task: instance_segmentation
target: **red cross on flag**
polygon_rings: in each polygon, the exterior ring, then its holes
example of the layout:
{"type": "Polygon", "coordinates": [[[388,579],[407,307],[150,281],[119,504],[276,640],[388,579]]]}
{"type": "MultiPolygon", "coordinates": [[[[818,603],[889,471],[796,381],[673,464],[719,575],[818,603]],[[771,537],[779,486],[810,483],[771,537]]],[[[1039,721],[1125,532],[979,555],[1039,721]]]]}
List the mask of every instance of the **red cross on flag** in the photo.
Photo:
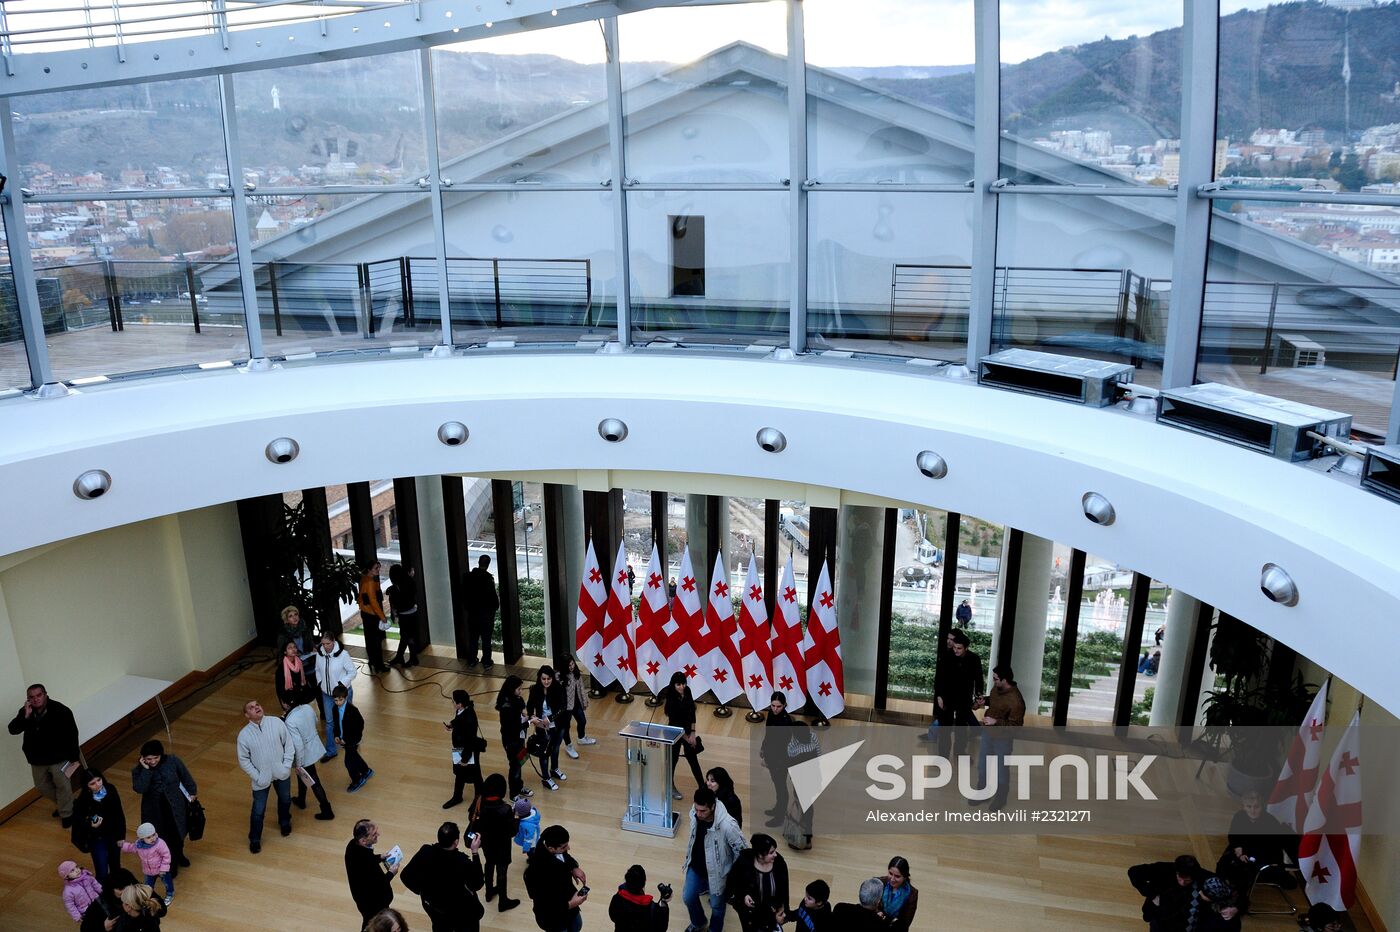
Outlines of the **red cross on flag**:
{"type": "Polygon", "coordinates": [[[744,692],[741,680],[742,668],[737,646],[737,622],[734,615],[729,579],[724,563],[723,552],[716,554],[715,564],[711,575],[705,620],[704,644],[707,649],[701,656],[701,677],[708,676],[710,689],[720,703],[726,705],[744,692]]]}
{"type": "Polygon", "coordinates": [[[769,703],[772,691],[772,660],[770,646],[770,630],[764,598],[758,575],[756,560],[752,554],[748,566],[734,640],[741,664],[742,687],[753,709],[760,710],[769,703]]]}
{"type": "Polygon", "coordinates": [[[844,710],[844,675],[835,598],[827,563],[823,561],[813,601],[809,608],[807,630],[803,645],[807,694],[825,718],[830,719],[844,710]]]}
{"type": "Polygon", "coordinates": [[[1329,681],[1325,681],[1317,693],[1290,747],[1277,782],[1268,798],[1267,811],[1293,832],[1301,832],[1317,782],[1320,759],[1329,681]]]}
{"type": "Polygon", "coordinates": [[[806,704],[805,677],[806,669],[803,653],[803,637],[798,600],[798,591],[795,583],[792,560],[790,555],[782,572],[780,585],[775,602],[776,610],[772,623],[770,654],[772,661],[771,681],[774,689],[785,692],[788,708],[797,711],[806,704]]]}
{"type": "Polygon", "coordinates": [[[671,655],[671,674],[682,671],[686,675],[692,698],[697,700],[710,691],[710,678],[700,676],[700,659],[707,649],[703,641],[704,620],[700,598],[701,594],[695,575],[688,547],[682,553],[676,596],[671,605],[671,616],[675,629],[675,648],[671,655]]]}
{"type": "Polygon", "coordinates": [[[634,640],[634,618],[627,577],[627,559],[624,544],[620,542],[610,581],[609,593],[606,600],[601,652],[605,663],[624,690],[629,690],[637,683],[637,658],[634,640]]]}
{"type": "Polygon", "coordinates": [[[658,548],[654,545],[644,579],[641,599],[638,606],[637,650],[638,677],[657,695],[667,683],[671,673],[670,662],[677,638],[672,638],[667,629],[671,616],[668,586],[661,564],[658,548]]]}
{"type": "Polygon", "coordinates": [[[590,539],[586,552],[576,614],[576,648],[581,668],[586,669],[600,685],[607,686],[616,680],[616,674],[608,669],[602,654],[603,640],[603,626],[608,589],[601,571],[593,544],[590,539]]]}
{"type": "Polygon", "coordinates": [[[1336,749],[1307,814],[1297,859],[1306,882],[1306,891],[1310,903],[1326,903],[1339,910],[1347,910],[1356,900],[1357,861],[1362,825],[1362,802],[1360,720],[1357,711],[1336,749]]]}

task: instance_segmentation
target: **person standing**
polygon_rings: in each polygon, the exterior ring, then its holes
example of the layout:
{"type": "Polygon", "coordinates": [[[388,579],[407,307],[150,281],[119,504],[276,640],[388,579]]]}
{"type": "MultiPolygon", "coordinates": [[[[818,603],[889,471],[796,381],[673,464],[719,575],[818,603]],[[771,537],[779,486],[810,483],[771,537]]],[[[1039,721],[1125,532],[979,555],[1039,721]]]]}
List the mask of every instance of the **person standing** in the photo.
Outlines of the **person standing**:
{"type": "Polygon", "coordinates": [[[579,932],[582,926],[580,908],[587,899],[587,878],[579,864],[570,854],[570,835],[563,825],[552,825],[542,830],[540,843],[529,855],[524,877],[538,927],[545,932],[579,932]],[[581,885],[582,889],[575,889],[575,882],[581,885]]]}
{"type": "Polygon", "coordinates": [[[317,729],[316,716],[309,704],[283,701],[282,706],[284,713],[283,720],[291,736],[294,749],[294,765],[298,772],[298,792],[293,801],[297,808],[305,810],[308,784],[320,808],[313,818],[320,821],[334,820],[334,813],[323,784],[317,771],[317,761],[321,752],[321,738],[317,729]]]}
{"type": "Polygon", "coordinates": [[[251,778],[252,802],[249,825],[249,851],[259,853],[269,790],[275,790],[277,797],[277,815],[282,836],[291,834],[291,811],[290,774],[295,756],[293,739],[281,719],[266,717],[258,700],[249,700],[243,708],[247,722],[236,740],[239,766],[251,778]]]}
{"type": "Polygon", "coordinates": [[[416,578],[416,572],[413,568],[400,564],[390,568],[390,586],[386,593],[393,615],[399,626],[399,645],[391,663],[410,667],[418,665],[422,640],[419,628],[418,584],[416,578]]]}
{"type": "Polygon", "coordinates": [[[684,881],[682,899],[689,913],[691,928],[704,929],[707,923],[700,897],[707,894],[711,910],[709,925],[711,932],[722,932],[726,906],[726,884],[731,869],[745,845],[741,830],[708,788],[703,786],[695,791],[689,817],[690,832],[681,871],[684,881]]]}
{"type": "Polygon", "coordinates": [[[25,702],[8,725],[10,735],[23,735],[22,750],[31,770],[33,785],[42,795],[54,800],[56,807],[54,815],[60,818],[64,829],[72,827],[74,804],[70,768],[79,761],[79,734],[72,712],[67,706],[49,698],[45,685],[36,683],[28,687],[25,702]]]}
{"type": "Polygon", "coordinates": [[[191,864],[184,854],[184,840],[188,834],[188,803],[196,801],[198,789],[196,782],[179,756],[165,754],[162,742],[153,738],[142,745],[137,765],[132,770],[132,789],[141,796],[140,819],[152,823],[170,848],[173,861],[172,872],[178,875],[178,870],[191,864]]]}
{"type": "Polygon", "coordinates": [[[491,642],[496,613],[499,606],[499,601],[494,578],[489,571],[490,557],[484,554],[479,557],[477,566],[463,577],[463,591],[468,623],[467,662],[468,667],[476,667],[479,643],[483,668],[489,671],[493,665],[491,642]]]}
{"type": "Polygon", "coordinates": [[[111,869],[120,867],[120,842],[125,839],[127,823],[121,801],[115,785],[108,784],[101,772],[89,768],[83,775],[84,786],[76,801],[72,831],[72,843],[81,851],[91,854],[96,881],[100,884],[105,882],[111,869]]]}
{"type": "Polygon", "coordinates": [[[509,792],[511,796],[532,796],[533,792],[524,788],[522,776],[522,765],[527,752],[526,734],[529,720],[523,695],[523,679],[513,674],[506,678],[497,696],[495,705],[500,717],[500,730],[503,748],[508,764],[509,792]]]}
{"type": "Polygon", "coordinates": [[[882,878],[873,877],[861,882],[858,896],[859,904],[843,903],[836,904],[832,912],[832,927],[843,932],[882,932],[886,927],[879,916],[885,882],[882,878]]]}
{"type": "Polygon", "coordinates": [[[346,792],[357,792],[375,773],[363,759],[358,750],[364,731],[364,720],[358,709],[350,701],[346,687],[337,686],[332,694],[335,705],[333,724],[335,743],[346,751],[345,764],[350,783],[346,792]]]}
{"type": "Polygon", "coordinates": [[[302,661],[296,641],[288,640],[283,648],[283,654],[274,667],[274,687],[279,702],[289,702],[294,705],[311,699],[317,688],[314,673],[309,669],[312,665],[302,661]]]}
{"type": "Polygon", "coordinates": [[[383,604],[383,595],[380,582],[381,564],[376,560],[365,568],[360,579],[358,600],[362,621],[362,629],[365,640],[369,669],[371,673],[387,672],[389,668],[383,658],[383,647],[389,625],[383,604]]]}
{"type": "Polygon", "coordinates": [[[726,890],[727,899],[734,907],[743,932],[771,932],[786,920],[789,909],[789,884],[788,869],[784,858],[778,853],[776,840],[765,834],[754,834],[751,839],[751,846],[739,853],[729,874],[726,890]]]}
{"type": "Polygon", "coordinates": [[[886,929],[902,932],[912,928],[918,905],[918,891],[910,881],[910,869],[908,861],[904,857],[896,856],[889,862],[881,896],[881,904],[877,914],[886,929]]]}
{"type": "MultiPolygon", "coordinates": [[[[954,744],[956,756],[963,754],[970,734],[969,729],[980,724],[973,713],[975,697],[983,695],[985,683],[981,658],[970,649],[970,639],[962,629],[955,629],[949,633],[947,651],[940,660],[935,675],[935,705],[941,726],[936,737],[941,755],[947,757],[948,741],[954,737],[949,729],[957,735],[954,744]]],[[[930,729],[928,740],[934,740],[934,729],[930,729]]]]}
{"type": "Polygon", "coordinates": [[[769,827],[780,827],[788,810],[788,742],[795,733],[795,721],[788,712],[786,694],[776,690],[772,694],[765,720],[765,730],[760,749],[760,758],[768,772],[774,788],[775,798],[774,808],[764,813],[770,817],[765,824],[769,827]]]}
{"type": "MultiPolygon", "coordinates": [[[[979,766],[984,788],[987,780],[987,761],[989,756],[995,758],[997,771],[997,788],[988,811],[999,811],[1005,807],[1010,793],[1010,777],[1006,759],[1012,749],[1012,728],[1024,725],[1025,702],[1015,682],[1010,666],[1000,665],[993,669],[993,690],[988,696],[978,701],[978,705],[985,704],[979,766]]],[[[973,801],[974,805],[982,801],[973,801]]]]}
{"type": "Polygon", "coordinates": [[[726,810],[742,830],[742,804],[736,793],[733,780],[724,767],[716,767],[708,770],[705,774],[705,785],[715,794],[718,801],[724,804],[726,810]]]}
{"type": "Polygon", "coordinates": [[[973,614],[972,609],[968,600],[964,599],[960,603],[955,612],[955,617],[960,627],[966,628],[971,625],[973,614]]]}
{"type": "Polygon", "coordinates": [[[672,675],[671,681],[665,689],[664,710],[670,726],[681,728],[684,732],[678,742],[672,747],[671,760],[673,799],[684,799],[683,794],[676,788],[674,775],[680,756],[685,755],[698,787],[704,788],[705,783],[702,771],[698,763],[698,756],[704,749],[696,728],[697,709],[684,673],[678,671],[672,675]]]}
{"type": "Polygon", "coordinates": [[[506,778],[497,772],[487,776],[483,782],[472,824],[481,837],[481,850],[485,858],[485,898],[487,902],[498,896],[498,911],[504,912],[519,906],[519,900],[510,899],[507,892],[508,868],[512,859],[512,840],[516,833],[516,821],[511,803],[506,797],[508,787],[506,778]]]}
{"type": "Polygon", "coordinates": [[[304,661],[313,658],[316,645],[308,626],[301,617],[298,607],[289,605],[282,609],[280,615],[282,626],[278,633],[276,656],[283,656],[285,645],[290,642],[296,644],[299,657],[304,661]]]}
{"type": "Polygon", "coordinates": [[[437,831],[437,844],[424,844],[402,870],[401,879],[405,887],[420,896],[423,907],[430,920],[433,932],[478,932],[484,909],[475,892],[483,887],[483,876],[479,852],[481,841],[479,836],[473,837],[469,846],[470,856],[460,850],[460,829],[454,822],[444,822],[437,831]]]}
{"type": "Polygon", "coordinates": [[[455,712],[452,721],[443,725],[451,734],[451,755],[454,778],[454,788],[452,796],[441,807],[448,809],[462,803],[465,784],[470,781],[474,788],[474,798],[479,797],[482,791],[482,773],[480,763],[480,754],[485,751],[486,741],[479,736],[479,725],[470,694],[466,690],[456,689],[452,695],[455,712]]]}
{"type": "Polygon", "coordinates": [[[645,890],[647,878],[645,870],[641,865],[634,864],[626,871],[624,882],[620,884],[609,905],[609,919],[614,923],[614,932],[667,932],[669,921],[670,888],[662,884],[658,900],[654,900],[645,890]]]}
{"type": "Polygon", "coordinates": [[[333,694],[336,687],[345,687],[348,702],[353,700],[353,688],[351,684],[357,675],[357,668],[351,657],[333,637],[327,634],[321,637],[317,662],[314,669],[320,694],[320,702],[325,732],[325,752],[320,762],[324,763],[335,757],[338,753],[333,734],[333,724],[335,709],[333,694]]]}
{"type": "Polygon", "coordinates": [[[379,832],[373,820],[358,820],[353,828],[352,838],[347,845],[344,858],[348,883],[355,903],[365,924],[378,913],[391,905],[394,897],[392,882],[398,867],[387,862],[387,855],[375,854],[374,847],[379,838],[379,832]]]}
{"type": "Polygon", "coordinates": [[[563,737],[563,728],[561,720],[566,701],[563,685],[556,680],[553,667],[545,665],[537,673],[537,682],[531,687],[527,701],[527,712],[536,723],[547,743],[545,752],[541,757],[541,769],[546,787],[552,791],[559,789],[559,782],[566,780],[566,776],[559,768],[559,755],[563,737]]]}
{"type": "Polygon", "coordinates": [[[578,754],[570,737],[570,731],[573,721],[577,723],[578,744],[582,746],[593,745],[597,743],[596,739],[585,735],[586,719],[585,711],[589,704],[587,678],[572,655],[566,654],[555,663],[556,675],[563,684],[565,696],[565,710],[563,714],[563,749],[571,759],[578,759],[578,754]]]}

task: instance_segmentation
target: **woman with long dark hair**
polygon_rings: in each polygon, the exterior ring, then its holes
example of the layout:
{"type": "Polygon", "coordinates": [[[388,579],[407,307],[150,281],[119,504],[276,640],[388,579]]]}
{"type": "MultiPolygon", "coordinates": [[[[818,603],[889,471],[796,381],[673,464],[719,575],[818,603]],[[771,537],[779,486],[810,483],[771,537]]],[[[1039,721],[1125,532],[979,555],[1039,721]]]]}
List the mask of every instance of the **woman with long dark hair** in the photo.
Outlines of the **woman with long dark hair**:
{"type": "Polygon", "coordinates": [[[296,641],[288,640],[283,646],[282,656],[275,661],[274,678],[275,691],[279,702],[293,706],[316,701],[318,689],[311,665],[303,661],[296,641]]]}
{"type": "Polygon", "coordinates": [[[94,876],[99,883],[105,883],[112,869],[120,867],[120,842],[125,839],[127,824],[122,804],[116,786],[106,782],[102,773],[95,769],[86,769],[83,774],[83,788],[76,801],[72,831],[72,843],[81,851],[90,853],[94,869],[94,876]]]}
{"type": "Polygon", "coordinates": [[[723,803],[728,814],[735,819],[736,823],[742,828],[742,804],[735,791],[734,782],[724,767],[715,767],[707,771],[705,775],[705,785],[715,793],[717,800],[723,803]]]}
{"type": "Polygon", "coordinates": [[[577,721],[578,745],[584,746],[596,744],[596,739],[585,735],[586,721],[585,711],[588,706],[588,681],[573,655],[565,655],[555,663],[556,676],[563,686],[565,697],[565,706],[562,723],[563,728],[562,737],[564,751],[570,758],[577,759],[578,755],[570,734],[572,724],[577,721]]]}
{"type": "Polygon", "coordinates": [[[507,677],[497,695],[495,706],[499,714],[502,744],[508,764],[509,792],[511,796],[532,796],[533,792],[523,787],[522,766],[526,752],[527,741],[526,736],[529,720],[523,693],[524,680],[513,674],[507,677]]]}
{"type": "Polygon", "coordinates": [[[389,599],[391,611],[399,626],[399,646],[390,663],[411,667],[419,664],[420,640],[416,573],[413,568],[401,564],[390,567],[390,585],[385,594],[389,599]]]}
{"type": "Polygon", "coordinates": [[[909,862],[904,857],[896,856],[890,860],[882,894],[881,905],[877,914],[889,930],[907,930],[911,928],[917,910],[918,892],[911,882],[909,862]]]}
{"type": "Polygon", "coordinates": [[[485,860],[485,898],[487,902],[499,896],[498,911],[505,912],[519,905],[519,901],[510,899],[507,892],[507,876],[512,857],[512,841],[518,829],[511,802],[507,797],[508,788],[506,778],[498,773],[492,773],[483,780],[481,795],[475,808],[470,828],[481,835],[481,852],[485,860]]]}
{"type": "Polygon", "coordinates": [[[554,668],[546,665],[538,669],[536,683],[531,687],[527,701],[527,711],[537,726],[537,734],[546,740],[545,750],[540,757],[540,767],[544,785],[552,791],[558,790],[560,783],[567,778],[558,765],[563,735],[562,719],[566,700],[564,688],[555,676],[554,668]]]}
{"type": "Polygon", "coordinates": [[[451,722],[443,724],[451,734],[454,783],[453,795],[441,808],[448,809],[462,802],[465,785],[469,782],[474,786],[474,796],[480,796],[482,791],[482,774],[480,758],[486,744],[485,739],[478,735],[479,725],[471,696],[466,690],[458,689],[453,691],[454,716],[451,722]]]}
{"type": "Polygon", "coordinates": [[[751,839],[751,846],[740,853],[734,863],[728,876],[725,893],[739,917],[743,932],[769,932],[778,925],[777,916],[789,912],[789,884],[787,864],[778,852],[776,839],[764,834],[754,834],[751,839]]]}
{"type": "Polygon", "coordinates": [[[664,698],[664,709],[669,725],[683,729],[682,737],[672,751],[672,770],[673,798],[678,800],[685,797],[675,786],[674,774],[680,755],[684,753],[698,787],[706,785],[697,757],[703,750],[703,744],[695,727],[697,715],[696,705],[689,688],[686,675],[679,671],[674,673],[668,686],[663,689],[664,698]]]}

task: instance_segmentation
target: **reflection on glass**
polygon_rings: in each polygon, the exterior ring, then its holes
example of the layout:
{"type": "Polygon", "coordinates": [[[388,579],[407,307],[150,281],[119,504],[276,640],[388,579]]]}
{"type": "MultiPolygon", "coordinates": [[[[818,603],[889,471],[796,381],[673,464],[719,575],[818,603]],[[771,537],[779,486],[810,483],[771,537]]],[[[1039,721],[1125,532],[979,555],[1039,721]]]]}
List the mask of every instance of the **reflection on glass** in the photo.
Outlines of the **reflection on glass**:
{"type": "Polygon", "coordinates": [[[640,597],[640,578],[645,571],[653,545],[651,517],[651,493],[646,490],[623,490],[623,510],[624,540],[628,562],[633,572],[634,580],[632,587],[634,597],[640,597]]]}
{"type": "Polygon", "coordinates": [[[531,482],[513,483],[513,499],[516,505],[516,545],[521,556],[517,575],[522,633],[525,653],[536,656],[545,656],[546,630],[544,576],[545,568],[545,529],[542,484],[531,482]]]}
{"type": "Polygon", "coordinates": [[[505,182],[518,183],[603,182],[611,176],[603,44],[596,25],[590,22],[493,38],[433,50],[442,176],[456,182],[505,182]]]}
{"type": "Polygon", "coordinates": [[[240,73],[234,76],[243,164],[248,178],[263,187],[278,187],[395,184],[411,183],[425,174],[427,164],[417,54],[408,52],[240,73]]]}
{"type": "Polygon", "coordinates": [[[633,327],[642,341],[658,336],[682,338],[687,334],[704,333],[706,340],[780,340],[787,335],[790,286],[790,198],[781,192],[635,191],[627,194],[631,256],[633,327]]]}
{"type": "Polygon", "coordinates": [[[625,92],[628,174],[642,182],[774,182],[790,177],[787,123],[785,4],[772,2],[747,5],[647,11],[623,16],[619,22],[625,92]]]}
{"type": "Polygon", "coordinates": [[[11,271],[7,241],[4,237],[3,227],[0,227],[0,391],[30,388],[32,383],[24,337],[23,321],[20,316],[15,284],[11,271]]]}
{"type": "Polygon", "coordinates": [[[928,356],[955,361],[965,359],[971,259],[971,198],[960,194],[921,194],[892,192],[875,194],[844,192],[813,193],[809,200],[809,241],[808,330],[814,339],[838,348],[928,356]]]}
{"type": "Polygon", "coordinates": [[[944,561],[947,512],[922,508],[902,508],[897,511],[896,551],[894,565],[888,692],[890,700],[909,700],[909,705],[890,704],[891,709],[925,713],[933,697],[934,653],[940,614],[943,582],[948,569],[944,561]]]}
{"type": "Polygon", "coordinates": [[[148,189],[226,188],[230,183],[224,145],[217,78],[203,77],[172,81],[81,89],[36,95],[14,100],[14,132],[24,186],[36,192],[59,193],[148,189]]]}
{"type": "Polygon", "coordinates": [[[28,205],[30,245],[54,372],[60,380],[246,359],[248,351],[229,200],[217,199],[102,201],[28,205]]]}
{"type": "Polygon", "coordinates": [[[562,192],[498,191],[444,194],[444,203],[454,340],[463,344],[489,339],[493,333],[517,340],[611,339],[616,337],[616,275],[613,251],[612,192],[562,192]]]}
{"type": "Polygon", "coordinates": [[[1159,385],[1163,357],[1172,263],[1174,206],[1170,199],[1031,195],[1000,198],[993,337],[995,348],[1022,347],[1061,354],[1134,364],[1134,381],[1159,385]]]}
{"type": "Polygon", "coordinates": [[[804,28],[808,68],[808,154],[811,178],[824,182],[959,184],[969,180],[972,170],[972,76],[974,57],[973,0],[924,0],[916,3],[876,0],[862,4],[859,17],[852,17],[849,4],[838,0],[805,0],[804,28]]]}
{"type": "Polygon", "coordinates": [[[1092,183],[1092,174],[1102,183],[1134,182],[1163,185],[1176,181],[1179,168],[1182,3],[1146,4],[1117,0],[1096,5],[1090,15],[1067,15],[1058,5],[1032,0],[1002,0],[1000,9],[1001,61],[1001,115],[1003,175],[1022,181],[1092,183]],[[1065,169],[1077,177],[1056,177],[1065,169]]]}
{"type": "Polygon", "coordinates": [[[1259,0],[1230,0],[1221,7],[1217,133],[1220,137],[1215,176],[1232,183],[1299,188],[1319,183],[1328,188],[1355,191],[1369,184],[1393,184],[1399,179],[1400,154],[1395,125],[1400,116],[1394,85],[1395,31],[1400,23],[1400,9],[1393,4],[1350,2],[1268,4],[1259,0]]]}
{"type": "Polygon", "coordinates": [[[1400,249],[1389,243],[1400,226],[1400,209],[1388,206],[1299,204],[1255,201],[1215,202],[1197,371],[1199,381],[1218,381],[1298,402],[1352,414],[1356,431],[1383,437],[1393,398],[1397,360],[1400,356],[1400,249]]]}
{"type": "Polygon", "coordinates": [[[387,193],[359,197],[327,194],[291,196],[253,195],[247,201],[261,327],[267,352],[274,355],[341,349],[365,349],[406,342],[428,344],[440,342],[440,311],[438,303],[430,202],[426,195],[387,193]]]}

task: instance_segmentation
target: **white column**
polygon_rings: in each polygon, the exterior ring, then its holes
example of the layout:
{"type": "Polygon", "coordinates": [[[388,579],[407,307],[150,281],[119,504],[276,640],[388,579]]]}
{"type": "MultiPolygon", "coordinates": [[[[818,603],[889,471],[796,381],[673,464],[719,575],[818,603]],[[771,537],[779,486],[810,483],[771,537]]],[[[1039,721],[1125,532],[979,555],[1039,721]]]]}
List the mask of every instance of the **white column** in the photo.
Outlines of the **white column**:
{"type": "Polygon", "coordinates": [[[994,186],[999,174],[1000,63],[999,11],[997,2],[982,2],[975,5],[974,141],[973,188],[973,236],[969,306],[967,367],[975,374],[980,359],[991,351],[997,243],[997,195],[994,186]]]}
{"type": "MultiPolygon", "coordinates": [[[[1028,715],[1038,714],[1046,635],[1050,578],[1053,560],[1053,541],[1023,532],[1021,558],[1018,566],[1003,565],[1000,583],[1004,588],[1010,572],[1019,573],[1017,602],[1011,662],[1014,677],[1025,701],[1028,715]]],[[[985,659],[988,689],[991,690],[991,669],[995,664],[999,649],[1002,620],[998,617],[993,637],[992,655],[985,659]]]]}
{"type": "MultiPolygon", "coordinates": [[[[1180,590],[1173,589],[1168,606],[1165,634],[1162,645],[1162,657],[1154,685],[1154,695],[1148,723],[1153,726],[1177,726],[1182,708],[1182,690],[1188,673],[1187,666],[1190,661],[1191,645],[1195,642],[1200,602],[1180,590]]],[[[1144,631],[1144,642],[1149,644],[1152,633],[1144,631]]]]}
{"type": "Polygon", "coordinates": [[[846,689],[848,693],[874,695],[875,665],[878,637],[884,525],[884,508],[844,505],[839,509],[836,577],[835,582],[846,689]]]}
{"type": "Polygon", "coordinates": [[[423,587],[428,615],[430,641],[436,645],[456,645],[450,574],[446,545],[447,525],[445,517],[443,489],[440,476],[419,476],[414,479],[417,499],[421,557],[423,565],[419,570],[423,577],[423,587]]]}

